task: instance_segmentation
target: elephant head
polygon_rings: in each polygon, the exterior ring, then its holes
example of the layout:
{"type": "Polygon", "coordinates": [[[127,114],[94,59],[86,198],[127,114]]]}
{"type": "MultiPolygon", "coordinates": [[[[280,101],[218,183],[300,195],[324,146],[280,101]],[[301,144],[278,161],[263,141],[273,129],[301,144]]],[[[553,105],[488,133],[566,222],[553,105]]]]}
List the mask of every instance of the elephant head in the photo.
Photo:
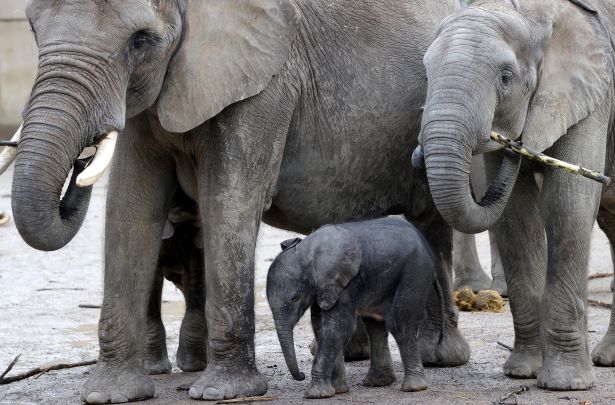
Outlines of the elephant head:
{"type": "Polygon", "coordinates": [[[490,140],[490,131],[497,131],[513,139],[521,139],[526,146],[541,151],[549,148],[571,127],[595,111],[605,100],[613,75],[613,58],[610,38],[600,16],[586,0],[496,1],[479,1],[444,20],[424,57],[428,80],[428,91],[422,122],[421,140],[429,184],[436,206],[450,225],[464,233],[477,233],[489,227],[500,217],[507,202],[518,173],[519,159],[506,153],[498,173],[482,200],[478,204],[472,199],[469,184],[471,155],[497,149],[490,140]]]}
{"type": "MultiPolygon", "coordinates": [[[[352,233],[341,228],[332,226],[323,228],[302,241],[298,239],[289,240],[282,243],[283,252],[275,259],[270,268],[267,279],[267,294],[283,354],[288,368],[294,378],[302,381],[306,376],[299,370],[294,347],[293,328],[308,308],[315,302],[322,311],[327,311],[334,307],[343,289],[358,273],[362,258],[361,244],[352,233]]],[[[335,325],[328,325],[325,327],[335,327],[335,325]]]]}
{"type": "Polygon", "coordinates": [[[290,0],[154,0],[62,1],[30,0],[26,10],[39,50],[39,67],[38,74],[25,109],[15,165],[12,200],[15,223],[25,241],[39,250],[56,250],[69,242],[79,229],[86,214],[92,184],[110,163],[117,136],[120,147],[125,120],[147,113],[169,132],[184,132],[194,128],[216,115],[228,105],[259,93],[282,67],[288,57],[298,24],[298,11],[290,0]],[[79,157],[84,149],[93,145],[98,145],[98,153],[89,167],[79,157]],[[61,192],[72,169],[73,173],[63,196],[61,192]]]}

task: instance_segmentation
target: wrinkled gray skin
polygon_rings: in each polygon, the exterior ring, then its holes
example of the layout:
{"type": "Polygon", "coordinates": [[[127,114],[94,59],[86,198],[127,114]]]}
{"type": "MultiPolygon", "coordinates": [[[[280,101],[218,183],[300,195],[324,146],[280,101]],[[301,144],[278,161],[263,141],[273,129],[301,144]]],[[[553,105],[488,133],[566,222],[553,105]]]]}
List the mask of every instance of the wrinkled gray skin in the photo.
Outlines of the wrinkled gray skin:
{"type": "Polygon", "coordinates": [[[384,218],[325,226],[303,239],[288,240],[282,243],[283,252],[278,255],[270,267],[267,279],[267,296],[286,363],[293,377],[300,381],[306,377],[299,371],[294,348],[293,329],[307,309],[311,307],[311,320],[317,344],[311,372],[312,378],[305,398],[324,398],[348,391],[343,362],[343,346],[350,338],[356,327],[355,314],[362,314],[369,338],[371,358],[369,371],[362,384],[369,386],[383,386],[392,384],[396,379],[388,346],[387,330],[391,332],[398,344],[404,368],[404,378],[401,391],[419,391],[427,388],[419,351],[417,337],[429,295],[437,285],[436,268],[429,245],[415,227],[399,217],[384,218]]]}
{"type": "Polygon", "coordinates": [[[447,222],[462,232],[471,233],[493,227],[504,266],[515,330],[515,347],[504,366],[506,375],[522,378],[537,377],[539,387],[555,390],[589,389],[594,383],[586,331],[587,267],[591,232],[600,202],[602,187],[599,183],[552,168],[544,168],[525,160],[518,171],[515,156],[500,152],[486,153],[486,164],[491,186],[480,204],[475,203],[470,194],[468,177],[472,155],[496,149],[488,134],[493,129],[512,138],[521,137],[525,145],[559,159],[613,174],[613,52],[609,32],[615,32],[615,6],[611,1],[519,0],[518,4],[504,1],[478,2],[445,20],[424,58],[428,79],[428,90],[422,125],[422,142],[429,185],[436,205],[447,222]],[[541,188],[535,181],[535,172],[545,171],[541,188]]]}
{"type": "MultiPolygon", "coordinates": [[[[59,1],[31,0],[26,10],[39,46],[39,73],[24,113],[24,125],[14,172],[12,198],[15,223],[24,240],[36,249],[55,250],[66,244],[78,230],[86,212],[91,188],[76,188],[74,178],[62,199],[62,187],[71,169],[82,170],[83,164],[75,160],[81,151],[111,129],[121,130],[109,182],[106,220],[104,297],[99,326],[100,357],[81,394],[87,403],[119,402],[153,397],[154,385],[143,365],[148,304],[159,278],[156,271],[164,226],[177,188],[197,203],[203,228],[202,247],[205,272],[205,309],[210,357],[207,368],[190,389],[190,397],[210,400],[265,394],[268,383],[256,368],[254,353],[254,251],[260,220],[284,229],[307,233],[323,224],[340,222],[348,218],[400,213],[417,221],[447,271],[451,264],[451,232],[432,205],[426,184],[409,166],[409,155],[417,143],[426,85],[422,57],[438,23],[458,7],[456,0],[405,2],[290,0],[197,1],[193,0],[87,0],[59,1]]],[[[425,322],[419,342],[423,362],[439,365],[463,364],[469,359],[469,347],[456,329],[456,313],[450,298],[450,280],[444,276],[440,282],[445,292],[447,324],[442,342],[438,344],[441,314],[436,293],[429,300],[429,322],[425,322]]]]}
{"type": "MultiPolygon", "coordinates": [[[[475,292],[488,289],[494,290],[504,297],[508,296],[502,263],[494,233],[490,231],[489,235],[491,254],[491,279],[483,270],[478,257],[475,238],[473,234],[467,234],[454,230],[453,233],[453,257],[454,281],[454,289],[458,289],[466,287],[471,289],[475,292]]],[[[480,200],[485,193],[488,187],[484,160],[482,155],[475,155],[472,160],[470,177],[472,190],[474,198],[480,200]]]]}

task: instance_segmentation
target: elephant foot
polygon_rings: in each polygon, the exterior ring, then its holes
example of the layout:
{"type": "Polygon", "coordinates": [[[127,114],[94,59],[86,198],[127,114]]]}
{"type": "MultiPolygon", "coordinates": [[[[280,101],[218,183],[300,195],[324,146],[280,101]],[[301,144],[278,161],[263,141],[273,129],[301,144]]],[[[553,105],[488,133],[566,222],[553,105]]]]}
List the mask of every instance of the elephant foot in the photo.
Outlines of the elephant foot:
{"type": "Polygon", "coordinates": [[[131,360],[129,362],[120,364],[111,364],[103,362],[99,362],[91,373],[83,389],[81,399],[87,404],[125,403],[126,402],[143,400],[153,398],[155,391],[155,387],[153,381],[149,378],[144,369],[136,365],[137,361],[131,360]]]}
{"type": "Polygon", "coordinates": [[[432,324],[430,327],[424,327],[419,337],[419,347],[422,361],[424,366],[437,367],[446,367],[463,365],[469,361],[471,352],[468,343],[456,327],[449,326],[445,328],[442,340],[438,345],[439,335],[439,327],[435,328],[432,324]]]}
{"type": "Polygon", "coordinates": [[[156,359],[152,358],[146,358],[144,362],[145,367],[149,375],[171,374],[172,369],[172,365],[168,358],[167,354],[165,350],[161,357],[156,359]]]}
{"type": "Polygon", "coordinates": [[[504,365],[504,374],[512,378],[525,379],[536,378],[538,371],[542,364],[542,353],[540,349],[516,349],[509,355],[509,356],[504,365]]]}
{"type": "Polygon", "coordinates": [[[499,293],[503,298],[507,298],[508,296],[507,289],[507,285],[505,281],[505,280],[494,279],[491,285],[490,289],[495,291],[499,293]]]}
{"type": "Polygon", "coordinates": [[[346,381],[335,382],[335,380],[333,386],[334,386],[335,394],[340,394],[347,393],[349,390],[349,388],[346,382],[346,381]]]}
{"type": "Polygon", "coordinates": [[[315,399],[328,398],[332,397],[336,394],[336,390],[330,382],[326,381],[312,381],[312,382],[309,388],[306,392],[304,396],[307,399],[315,399]]]}
{"type": "Polygon", "coordinates": [[[601,340],[592,352],[592,361],[596,366],[611,367],[615,366],[615,333],[608,332],[601,340]]]}
{"type": "Polygon", "coordinates": [[[370,387],[377,387],[388,386],[392,384],[396,381],[394,370],[375,370],[370,368],[367,374],[362,383],[362,385],[370,387]]]}
{"type": "Polygon", "coordinates": [[[589,359],[580,363],[573,364],[565,358],[559,357],[556,359],[545,359],[543,365],[538,372],[537,379],[537,383],[538,387],[556,391],[588,390],[594,386],[594,376],[589,359]]]}
{"type": "Polygon", "coordinates": [[[461,272],[456,272],[454,282],[454,289],[468,288],[472,289],[475,293],[481,290],[489,289],[492,284],[491,278],[480,268],[475,270],[468,270],[461,272]]]}
{"type": "Polygon", "coordinates": [[[238,397],[243,397],[262,396],[268,391],[268,385],[266,379],[256,368],[250,369],[246,369],[244,363],[240,366],[226,366],[214,364],[214,362],[210,362],[206,369],[189,390],[189,394],[192,399],[216,400],[231,399],[238,397]]]}
{"type": "Polygon", "coordinates": [[[207,365],[207,331],[204,318],[201,314],[190,311],[187,311],[182,322],[180,331],[179,344],[177,354],[177,364],[180,369],[185,372],[190,372],[201,371],[205,369],[207,365]]]}
{"type": "Polygon", "coordinates": [[[146,338],[146,343],[144,355],[144,365],[149,375],[170,374],[172,370],[172,365],[168,358],[166,343],[166,334],[164,326],[162,323],[161,319],[148,319],[147,325],[148,331],[146,338]]]}
{"type": "Polygon", "coordinates": [[[408,392],[415,392],[422,391],[427,389],[427,384],[424,374],[418,374],[406,375],[403,382],[401,387],[401,391],[408,392]]]}

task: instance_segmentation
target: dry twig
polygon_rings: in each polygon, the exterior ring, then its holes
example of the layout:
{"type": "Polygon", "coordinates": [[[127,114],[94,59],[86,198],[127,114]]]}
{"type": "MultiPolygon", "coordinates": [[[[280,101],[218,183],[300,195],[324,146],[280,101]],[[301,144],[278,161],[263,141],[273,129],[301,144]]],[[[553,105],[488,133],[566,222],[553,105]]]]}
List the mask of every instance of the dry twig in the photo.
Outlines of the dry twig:
{"type": "Polygon", "coordinates": [[[502,347],[512,352],[513,351],[513,347],[510,346],[502,342],[498,341],[496,343],[502,347]]]}
{"type": "Polygon", "coordinates": [[[96,364],[96,360],[91,360],[87,361],[73,363],[62,363],[46,366],[41,366],[30,370],[26,372],[9,377],[3,378],[0,381],[0,385],[7,384],[29,378],[38,374],[42,374],[51,371],[63,369],[73,368],[92,365],[96,364]]]}
{"type": "Polygon", "coordinates": [[[600,278],[604,278],[613,276],[615,274],[612,272],[605,272],[601,273],[592,273],[588,275],[588,280],[596,279],[600,278]]]}
{"type": "Polygon", "coordinates": [[[21,355],[22,354],[18,354],[14,359],[0,376],[0,384],[1,384],[4,378],[10,371],[12,369],[19,359],[21,355]]]}
{"type": "Polygon", "coordinates": [[[100,309],[101,307],[100,305],[88,304],[79,304],[78,306],[79,308],[94,309],[100,309]]]}
{"type": "Polygon", "coordinates": [[[600,307],[608,309],[611,309],[612,305],[608,303],[596,300],[590,299],[588,299],[588,304],[594,306],[600,307]]]}
{"type": "Polygon", "coordinates": [[[510,399],[514,399],[514,404],[518,404],[518,395],[524,392],[529,391],[529,387],[524,385],[522,385],[517,388],[503,396],[498,399],[491,404],[496,405],[503,405],[507,404],[506,400],[510,399]]]}
{"type": "Polygon", "coordinates": [[[217,401],[216,404],[238,404],[243,403],[258,402],[273,401],[278,399],[277,397],[273,396],[255,396],[251,397],[243,397],[231,399],[217,401]]]}

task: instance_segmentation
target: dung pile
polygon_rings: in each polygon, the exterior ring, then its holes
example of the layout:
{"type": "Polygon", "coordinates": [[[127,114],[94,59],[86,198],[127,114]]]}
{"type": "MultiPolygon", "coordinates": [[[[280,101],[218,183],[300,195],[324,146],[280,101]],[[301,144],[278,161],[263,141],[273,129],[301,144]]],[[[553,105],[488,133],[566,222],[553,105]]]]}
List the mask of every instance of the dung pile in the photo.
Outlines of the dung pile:
{"type": "Polygon", "coordinates": [[[504,300],[497,291],[491,290],[482,290],[475,294],[473,292],[470,288],[463,288],[453,292],[454,302],[461,311],[473,311],[500,312],[504,312],[504,300]]]}

